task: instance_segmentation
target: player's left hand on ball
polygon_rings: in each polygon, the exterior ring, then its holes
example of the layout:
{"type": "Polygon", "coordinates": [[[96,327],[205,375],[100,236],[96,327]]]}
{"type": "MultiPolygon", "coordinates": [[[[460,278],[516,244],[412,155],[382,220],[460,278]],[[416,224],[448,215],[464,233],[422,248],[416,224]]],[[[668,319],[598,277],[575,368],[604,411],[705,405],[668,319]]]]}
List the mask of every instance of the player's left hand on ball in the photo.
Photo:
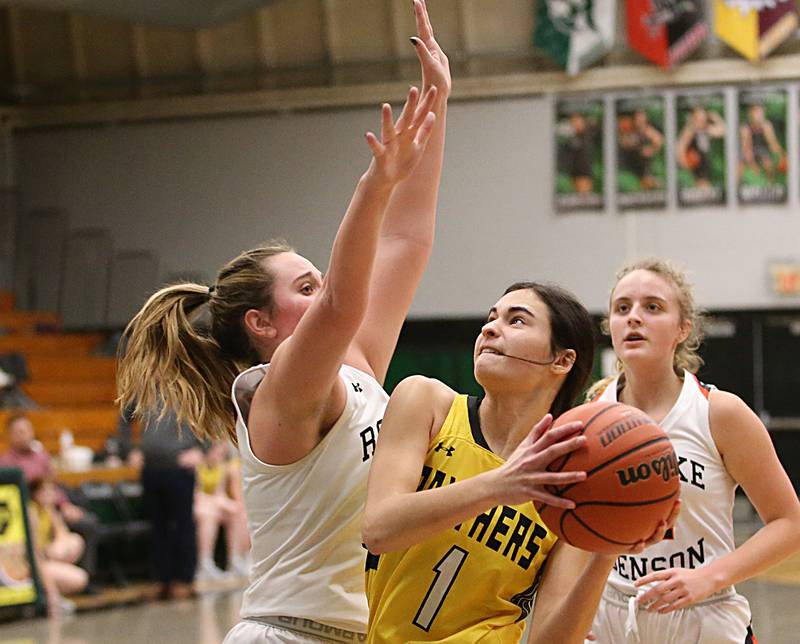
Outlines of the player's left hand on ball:
{"type": "Polygon", "coordinates": [[[642,577],[635,582],[636,587],[648,584],[655,584],[648,591],[638,598],[638,603],[648,611],[653,612],[666,613],[685,608],[710,596],[717,590],[714,583],[712,575],[702,568],[696,569],[672,568],[667,570],[654,572],[642,577]]]}
{"type": "Polygon", "coordinates": [[[553,506],[570,509],[574,507],[574,501],[558,496],[548,491],[548,486],[567,485],[585,480],[587,474],[583,471],[560,471],[552,472],[546,469],[555,460],[586,445],[586,438],[579,433],[584,423],[577,421],[552,427],[553,419],[552,414],[546,414],[533,428],[528,436],[524,438],[502,466],[492,471],[491,476],[498,484],[502,494],[500,501],[507,505],[514,505],[531,500],[553,506]]]}
{"type": "Polygon", "coordinates": [[[627,551],[631,554],[637,554],[649,547],[663,540],[667,533],[674,525],[680,512],[681,501],[676,499],[668,517],[660,522],[652,534],[646,539],[636,544],[627,551]]]}

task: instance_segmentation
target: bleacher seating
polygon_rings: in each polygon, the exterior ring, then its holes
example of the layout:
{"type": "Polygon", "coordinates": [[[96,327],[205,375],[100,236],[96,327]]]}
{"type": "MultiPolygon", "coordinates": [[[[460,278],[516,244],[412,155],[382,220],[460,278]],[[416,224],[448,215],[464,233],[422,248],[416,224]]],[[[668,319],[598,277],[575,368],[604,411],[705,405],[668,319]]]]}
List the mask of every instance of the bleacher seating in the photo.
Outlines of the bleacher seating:
{"type": "MultiPolygon", "coordinates": [[[[75,444],[88,446],[96,451],[102,448],[107,437],[115,432],[119,416],[118,408],[114,404],[88,407],[65,407],[37,410],[30,410],[25,412],[35,427],[36,437],[51,454],[57,454],[59,449],[59,435],[63,429],[68,429],[73,433],[75,444]]],[[[4,427],[8,417],[15,412],[11,410],[2,410],[0,414],[0,426],[4,427]]],[[[3,433],[0,437],[0,449],[5,449],[5,436],[3,433]]]]}
{"type": "Polygon", "coordinates": [[[0,333],[5,334],[32,334],[46,330],[51,331],[58,330],[61,325],[61,319],[57,314],[49,312],[15,311],[4,311],[0,310],[0,333]]]}
{"type": "MultiPolygon", "coordinates": [[[[13,331],[0,335],[0,354],[15,353],[24,357],[28,379],[20,384],[25,394],[40,405],[42,409],[24,410],[33,422],[37,438],[50,453],[57,454],[59,449],[59,436],[64,429],[71,430],[76,444],[88,446],[95,451],[102,449],[108,436],[116,432],[120,412],[114,401],[116,396],[115,381],[116,366],[114,357],[92,355],[103,342],[104,336],[98,333],[64,333],[52,332],[61,326],[60,317],[55,313],[17,311],[13,310],[0,310],[0,330],[13,331]]],[[[0,426],[4,426],[7,419],[16,410],[0,409],[0,426]]],[[[0,300],[7,307],[13,304],[13,297],[6,293],[0,300]]],[[[0,431],[0,449],[5,449],[5,435],[0,431]]]]}
{"type": "Polygon", "coordinates": [[[104,337],[100,334],[71,334],[48,333],[44,334],[16,334],[0,335],[0,353],[7,353],[18,352],[23,354],[28,358],[39,356],[87,356],[102,343],[104,337]]]}

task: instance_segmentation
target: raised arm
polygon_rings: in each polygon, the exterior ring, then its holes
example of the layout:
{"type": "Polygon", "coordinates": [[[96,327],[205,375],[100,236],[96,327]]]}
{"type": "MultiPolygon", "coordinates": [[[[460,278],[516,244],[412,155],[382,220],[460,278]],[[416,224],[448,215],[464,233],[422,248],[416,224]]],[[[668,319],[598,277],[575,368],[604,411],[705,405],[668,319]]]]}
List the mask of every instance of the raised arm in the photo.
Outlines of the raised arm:
{"type": "Polygon", "coordinates": [[[418,36],[412,40],[422,69],[423,93],[431,86],[437,86],[437,99],[431,110],[436,114],[436,122],[423,158],[412,174],[397,187],[390,200],[379,236],[376,265],[372,280],[367,312],[356,341],[377,379],[383,381],[403,323],[427,263],[433,243],[438,194],[442,167],[446,124],[446,109],[451,83],[448,59],[435,39],[424,0],[415,0],[414,5],[418,36]]]}
{"type": "Polygon", "coordinates": [[[548,415],[532,431],[503,466],[446,486],[418,492],[417,488],[432,434],[440,429],[454,398],[454,392],[438,381],[416,376],[404,380],[393,392],[384,419],[370,474],[362,537],[370,552],[377,554],[409,547],[498,505],[514,505],[535,499],[562,507],[572,507],[574,503],[545,493],[544,486],[548,484],[560,485],[585,479],[584,472],[548,472],[544,469],[555,458],[575,449],[585,442],[585,438],[572,436],[580,427],[580,423],[570,423],[547,431],[553,419],[548,415]]]}
{"type": "Polygon", "coordinates": [[[764,123],[764,134],[771,152],[778,155],[783,155],[784,151],[778,139],[773,126],[769,120],[764,123]]]}
{"type": "Polygon", "coordinates": [[[708,132],[711,137],[718,138],[724,137],[726,133],[725,121],[719,114],[713,111],[708,112],[710,124],[708,128],[708,132]]]}
{"type": "Polygon", "coordinates": [[[655,156],[662,148],[664,138],[661,132],[656,128],[651,125],[646,128],[646,134],[650,141],[651,156],[655,156]]]}
{"type": "Polygon", "coordinates": [[[317,276],[310,274],[306,285],[317,292],[314,300],[302,316],[292,334],[278,346],[271,358],[269,375],[257,389],[251,407],[249,422],[251,444],[257,456],[275,464],[294,462],[315,448],[322,431],[335,422],[344,407],[344,389],[337,374],[366,312],[372,270],[382,218],[395,186],[410,174],[422,156],[435,120],[429,108],[436,96],[435,88],[428,91],[416,112],[417,90],[412,87],[404,112],[395,124],[392,120],[391,108],[385,104],[382,109],[381,141],[370,132],[365,136],[374,156],[368,169],[361,178],[334,240],[328,272],[319,285],[317,276]]]}
{"type": "Polygon", "coordinates": [[[695,132],[695,128],[688,119],[681,131],[676,144],[676,159],[680,166],[686,169],[689,169],[689,163],[686,155],[692,138],[695,132]]]}
{"type": "Polygon", "coordinates": [[[640,604],[654,600],[647,610],[668,612],[689,606],[732,584],[740,582],[768,569],[800,548],[800,503],[788,477],[778,459],[766,429],[758,417],[736,395],[714,390],[711,394],[710,419],[712,434],[729,473],[742,487],[758,512],[765,525],[734,551],[701,568],[693,569],[674,568],[650,574],[637,581],[637,585],[656,582],[655,586],[640,598],[640,604]]]}
{"type": "Polygon", "coordinates": [[[752,166],[754,162],[751,129],[746,125],[740,126],[740,137],[742,161],[746,164],[752,166]]]}

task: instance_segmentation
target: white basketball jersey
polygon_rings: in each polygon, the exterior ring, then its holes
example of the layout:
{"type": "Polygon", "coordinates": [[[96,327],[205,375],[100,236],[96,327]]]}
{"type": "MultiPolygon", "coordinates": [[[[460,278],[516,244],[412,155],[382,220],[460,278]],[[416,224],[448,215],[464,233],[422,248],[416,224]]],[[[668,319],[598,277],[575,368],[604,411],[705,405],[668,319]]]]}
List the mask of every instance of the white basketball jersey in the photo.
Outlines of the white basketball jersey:
{"type": "MultiPolygon", "coordinates": [[[[671,440],[678,458],[681,485],[680,492],[682,506],[671,536],[654,545],[637,555],[624,555],[619,557],[609,577],[609,586],[627,595],[635,595],[637,591],[633,584],[639,578],[651,572],[675,567],[688,568],[699,568],[734,550],[733,523],[732,516],[736,483],[728,473],[712,437],[709,424],[709,393],[712,387],[702,384],[691,372],[685,371],[682,390],[675,404],[660,424],[671,440]]],[[[618,379],[614,379],[597,399],[616,403],[617,399],[618,379]]]]}
{"type": "Polygon", "coordinates": [[[254,392],[268,370],[269,364],[251,368],[239,375],[233,384],[232,395],[237,411],[237,429],[245,502],[252,547],[251,582],[243,597],[241,617],[290,616],[304,618],[352,631],[366,632],[368,612],[364,588],[365,551],[361,544],[361,522],[366,496],[368,471],[388,396],[373,377],[350,366],[342,366],[339,373],[346,386],[347,399],[343,414],[310,454],[290,465],[269,465],[259,460],[251,450],[246,422],[254,392]]]}

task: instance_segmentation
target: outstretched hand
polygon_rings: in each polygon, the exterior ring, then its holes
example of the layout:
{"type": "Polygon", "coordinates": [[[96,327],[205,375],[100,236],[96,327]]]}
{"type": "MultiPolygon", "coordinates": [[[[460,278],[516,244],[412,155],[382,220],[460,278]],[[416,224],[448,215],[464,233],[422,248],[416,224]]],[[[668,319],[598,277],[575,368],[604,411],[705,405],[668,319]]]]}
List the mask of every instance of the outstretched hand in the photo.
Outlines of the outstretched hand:
{"type": "Polygon", "coordinates": [[[373,152],[373,160],[370,170],[386,182],[394,184],[403,180],[411,173],[420,160],[430,137],[436,114],[430,111],[437,94],[437,87],[431,86],[419,103],[419,91],[415,86],[410,89],[403,109],[397,121],[393,122],[390,104],[383,103],[382,110],[381,137],[380,141],[371,131],[366,133],[367,142],[373,152]]]}
{"type": "Polygon", "coordinates": [[[507,505],[515,505],[533,500],[556,507],[572,509],[575,505],[573,501],[555,495],[547,491],[546,485],[562,486],[585,480],[587,474],[583,471],[551,472],[545,468],[553,461],[585,445],[586,437],[576,435],[584,425],[581,421],[571,422],[552,428],[553,416],[547,413],[534,427],[530,433],[519,445],[503,465],[494,471],[501,480],[502,502],[507,505]]]}
{"type": "Polygon", "coordinates": [[[423,91],[427,91],[432,86],[436,86],[439,91],[439,97],[445,99],[449,96],[452,84],[448,58],[444,53],[435,38],[429,17],[425,0],[414,0],[414,10],[418,36],[411,39],[416,51],[422,69],[423,91]]]}

